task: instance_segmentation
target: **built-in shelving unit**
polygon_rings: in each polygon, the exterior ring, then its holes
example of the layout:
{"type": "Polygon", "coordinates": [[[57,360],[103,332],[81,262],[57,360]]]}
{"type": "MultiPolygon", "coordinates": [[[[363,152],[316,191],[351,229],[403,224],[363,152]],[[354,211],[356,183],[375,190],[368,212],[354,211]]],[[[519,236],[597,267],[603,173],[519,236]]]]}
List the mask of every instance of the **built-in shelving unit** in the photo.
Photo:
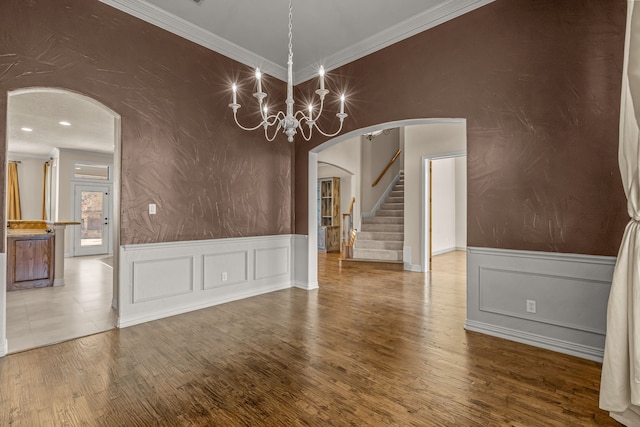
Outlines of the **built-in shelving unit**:
{"type": "Polygon", "coordinates": [[[339,250],[340,244],[340,178],[336,177],[319,179],[318,186],[318,224],[319,228],[318,239],[318,246],[319,250],[330,251],[335,251],[339,250]]]}

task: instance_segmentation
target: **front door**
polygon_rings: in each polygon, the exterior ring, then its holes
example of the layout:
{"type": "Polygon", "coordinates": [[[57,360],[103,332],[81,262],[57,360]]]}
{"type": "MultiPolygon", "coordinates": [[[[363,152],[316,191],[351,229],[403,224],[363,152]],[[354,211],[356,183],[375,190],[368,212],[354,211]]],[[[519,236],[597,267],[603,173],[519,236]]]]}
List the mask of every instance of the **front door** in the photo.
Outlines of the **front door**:
{"type": "Polygon", "coordinates": [[[82,223],[75,226],[74,237],[74,256],[108,254],[110,251],[110,186],[106,185],[81,185],[77,184],[74,189],[75,221],[82,223]]]}

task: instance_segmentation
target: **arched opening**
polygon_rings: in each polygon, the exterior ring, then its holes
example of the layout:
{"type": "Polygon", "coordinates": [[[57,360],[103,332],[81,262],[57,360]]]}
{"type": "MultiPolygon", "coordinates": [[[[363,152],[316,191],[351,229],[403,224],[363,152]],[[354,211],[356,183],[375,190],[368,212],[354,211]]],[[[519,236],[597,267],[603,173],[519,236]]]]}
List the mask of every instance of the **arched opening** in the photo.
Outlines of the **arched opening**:
{"type": "Polygon", "coordinates": [[[6,259],[0,270],[6,282],[0,310],[4,348],[1,354],[23,350],[112,329],[116,326],[119,296],[118,269],[118,254],[120,230],[120,171],[121,127],[120,115],[96,100],[81,94],[60,88],[35,87],[15,90],[7,93],[7,160],[18,164],[24,178],[20,184],[20,199],[24,201],[24,215],[18,220],[7,217],[7,232],[5,236],[6,259]],[[13,227],[28,230],[44,227],[42,231],[50,230],[55,250],[42,256],[42,265],[53,264],[53,280],[27,280],[38,275],[25,269],[16,276],[15,260],[23,256],[22,248],[28,247],[29,230],[19,237],[13,227]]]}
{"type": "MultiPolygon", "coordinates": [[[[318,228],[314,225],[318,224],[318,208],[316,195],[318,190],[318,156],[322,151],[341,143],[368,133],[394,128],[410,128],[419,129],[423,125],[457,125],[455,137],[439,140],[439,132],[432,133],[432,137],[436,139],[432,144],[434,148],[430,155],[443,155],[450,154],[459,155],[466,152],[466,119],[431,119],[411,119],[384,123],[350,132],[325,142],[309,151],[308,202],[308,230],[307,289],[313,289],[318,287],[318,262],[317,258],[318,228]]],[[[420,154],[411,154],[415,159],[418,176],[418,184],[419,199],[414,201],[416,205],[413,213],[417,226],[421,228],[414,233],[417,241],[413,243],[413,254],[405,248],[403,253],[405,269],[416,271],[427,271],[428,267],[425,263],[425,256],[423,256],[425,245],[424,219],[426,214],[424,210],[427,206],[424,202],[425,193],[424,188],[425,183],[424,179],[423,160],[424,153],[420,154]]],[[[420,132],[416,132],[416,138],[421,138],[420,132]]]]}

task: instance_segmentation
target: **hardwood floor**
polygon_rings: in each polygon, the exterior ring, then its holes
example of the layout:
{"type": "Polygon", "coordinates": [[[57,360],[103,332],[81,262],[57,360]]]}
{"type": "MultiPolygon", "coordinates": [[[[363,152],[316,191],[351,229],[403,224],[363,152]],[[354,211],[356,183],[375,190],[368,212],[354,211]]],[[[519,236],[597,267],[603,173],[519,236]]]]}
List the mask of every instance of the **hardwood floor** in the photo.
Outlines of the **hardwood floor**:
{"type": "Polygon", "coordinates": [[[0,425],[102,425],[106,426],[189,425],[238,426],[502,426],[567,426],[618,425],[597,407],[600,364],[475,333],[465,331],[465,253],[452,253],[436,257],[432,274],[338,269],[337,255],[322,255],[319,260],[320,290],[289,289],[123,329],[116,330],[0,358],[0,425]]]}

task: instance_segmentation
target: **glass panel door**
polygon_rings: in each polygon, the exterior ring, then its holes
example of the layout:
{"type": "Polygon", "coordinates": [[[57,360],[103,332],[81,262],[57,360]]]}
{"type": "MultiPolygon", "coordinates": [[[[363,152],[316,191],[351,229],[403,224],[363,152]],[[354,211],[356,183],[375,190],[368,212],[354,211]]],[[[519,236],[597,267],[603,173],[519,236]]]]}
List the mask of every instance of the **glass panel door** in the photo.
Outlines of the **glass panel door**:
{"type": "Polygon", "coordinates": [[[75,185],[75,220],[81,223],[75,227],[74,256],[106,254],[109,253],[110,227],[110,221],[109,198],[110,190],[108,186],[75,185]]]}

